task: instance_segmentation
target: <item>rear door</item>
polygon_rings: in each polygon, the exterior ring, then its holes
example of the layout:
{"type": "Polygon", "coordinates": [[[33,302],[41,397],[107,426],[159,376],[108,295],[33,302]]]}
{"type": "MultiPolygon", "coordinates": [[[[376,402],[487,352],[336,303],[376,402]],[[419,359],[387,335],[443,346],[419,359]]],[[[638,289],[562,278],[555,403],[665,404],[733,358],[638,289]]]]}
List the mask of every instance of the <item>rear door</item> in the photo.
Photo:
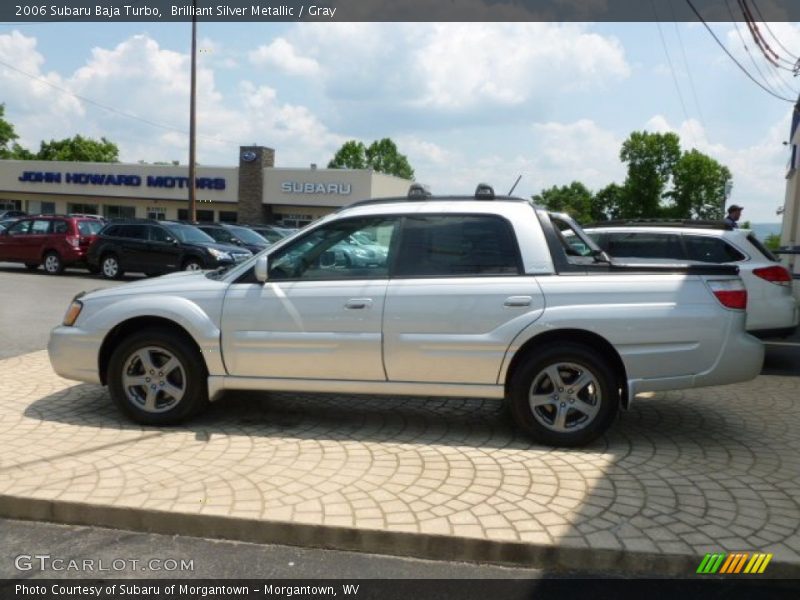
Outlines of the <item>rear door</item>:
{"type": "Polygon", "coordinates": [[[504,355],[515,336],[543,313],[544,297],[535,277],[524,274],[519,250],[511,223],[496,215],[429,215],[409,216],[405,218],[393,275],[387,290],[383,331],[384,337],[384,360],[389,381],[491,384],[496,383],[504,355]]]}
{"type": "Polygon", "coordinates": [[[119,257],[123,270],[132,270],[136,271],[146,269],[146,260],[148,239],[147,238],[147,226],[143,224],[125,224],[120,227],[119,236],[117,243],[120,253],[119,257]]]}

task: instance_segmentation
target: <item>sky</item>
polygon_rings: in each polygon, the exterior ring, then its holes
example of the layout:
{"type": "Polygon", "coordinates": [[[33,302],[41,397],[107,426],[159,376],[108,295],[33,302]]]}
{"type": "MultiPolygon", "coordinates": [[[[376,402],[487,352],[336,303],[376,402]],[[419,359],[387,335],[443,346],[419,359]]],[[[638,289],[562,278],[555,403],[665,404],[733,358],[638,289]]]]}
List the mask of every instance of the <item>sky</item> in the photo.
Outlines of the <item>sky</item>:
{"type": "MultiPolygon", "coordinates": [[[[414,167],[417,179],[441,194],[471,193],[480,181],[505,194],[522,174],[514,195],[531,196],[546,188],[578,180],[594,191],[625,178],[625,168],[619,159],[620,146],[632,131],[677,132],[685,150],[696,148],[730,168],[734,179],[730,201],[745,206],[743,220],[779,222],[776,209],[783,205],[792,103],[773,97],[747,78],[699,23],[205,23],[198,24],[198,162],[207,165],[237,165],[239,145],[259,144],[276,149],[276,167],[325,166],[344,141],[392,138],[414,167]]],[[[188,161],[190,23],[0,23],[0,100],[24,147],[37,149],[40,141],[79,135],[108,138],[119,146],[122,162],[188,161]]],[[[743,24],[711,23],[712,29],[740,63],[782,97],[797,99],[800,85],[791,72],[772,70],[756,50],[743,24]]],[[[788,52],[800,57],[800,24],[771,22],[769,29],[788,52]]]]}

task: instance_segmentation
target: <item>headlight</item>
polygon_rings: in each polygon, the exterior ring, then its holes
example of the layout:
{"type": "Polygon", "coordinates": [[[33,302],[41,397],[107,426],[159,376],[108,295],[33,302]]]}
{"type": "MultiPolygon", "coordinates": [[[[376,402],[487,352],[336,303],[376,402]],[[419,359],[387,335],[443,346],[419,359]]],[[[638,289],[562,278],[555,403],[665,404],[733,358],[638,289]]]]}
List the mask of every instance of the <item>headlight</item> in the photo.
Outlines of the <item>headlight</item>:
{"type": "Polygon", "coordinates": [[[220,251],[214,248],[208,248],[208,252],[215,258],[219,260],[233,260],[230,254],[226,252],[220,251]]]}
{"type": "Polygon", "coordinates": [[[83,305],[80,301],[74,300],[70,305],[66,313],[62,322],[64,326],[72,326],[77,319],[83,307],[83,305]]]}

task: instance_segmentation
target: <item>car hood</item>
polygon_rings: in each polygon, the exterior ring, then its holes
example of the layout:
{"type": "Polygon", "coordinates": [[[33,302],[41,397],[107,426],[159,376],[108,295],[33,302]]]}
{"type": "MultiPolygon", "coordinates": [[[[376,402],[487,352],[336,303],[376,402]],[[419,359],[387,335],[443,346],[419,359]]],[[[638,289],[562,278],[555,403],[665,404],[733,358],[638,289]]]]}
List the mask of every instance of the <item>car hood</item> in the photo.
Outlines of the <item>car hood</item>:
{"type": "Polygon", "coordinates": [[[81,299],[90,300],[119,296],[149,294],[178,294],[193,291],[216,289],[220,287],[221,282],[207,277],[205,272],[199,271],[181,271],[157,277],[144,279],[109,288],[104,288],[91,291],[85,294],[81,299]]]}

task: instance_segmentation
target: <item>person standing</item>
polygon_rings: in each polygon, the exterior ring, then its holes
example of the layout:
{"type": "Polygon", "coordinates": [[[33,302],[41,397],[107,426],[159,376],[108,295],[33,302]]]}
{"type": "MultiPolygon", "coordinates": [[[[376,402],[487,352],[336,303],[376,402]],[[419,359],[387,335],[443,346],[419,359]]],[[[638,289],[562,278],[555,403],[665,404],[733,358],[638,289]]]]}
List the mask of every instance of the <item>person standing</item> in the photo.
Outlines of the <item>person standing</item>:
{"type": "Polygon", "coordinates": [[[738,222],[741,216],[742,211],[743,207],[734,204],[727,208],[727,215],[724,220],[727,225],[732,229],[738,228],[738,222]]]}

